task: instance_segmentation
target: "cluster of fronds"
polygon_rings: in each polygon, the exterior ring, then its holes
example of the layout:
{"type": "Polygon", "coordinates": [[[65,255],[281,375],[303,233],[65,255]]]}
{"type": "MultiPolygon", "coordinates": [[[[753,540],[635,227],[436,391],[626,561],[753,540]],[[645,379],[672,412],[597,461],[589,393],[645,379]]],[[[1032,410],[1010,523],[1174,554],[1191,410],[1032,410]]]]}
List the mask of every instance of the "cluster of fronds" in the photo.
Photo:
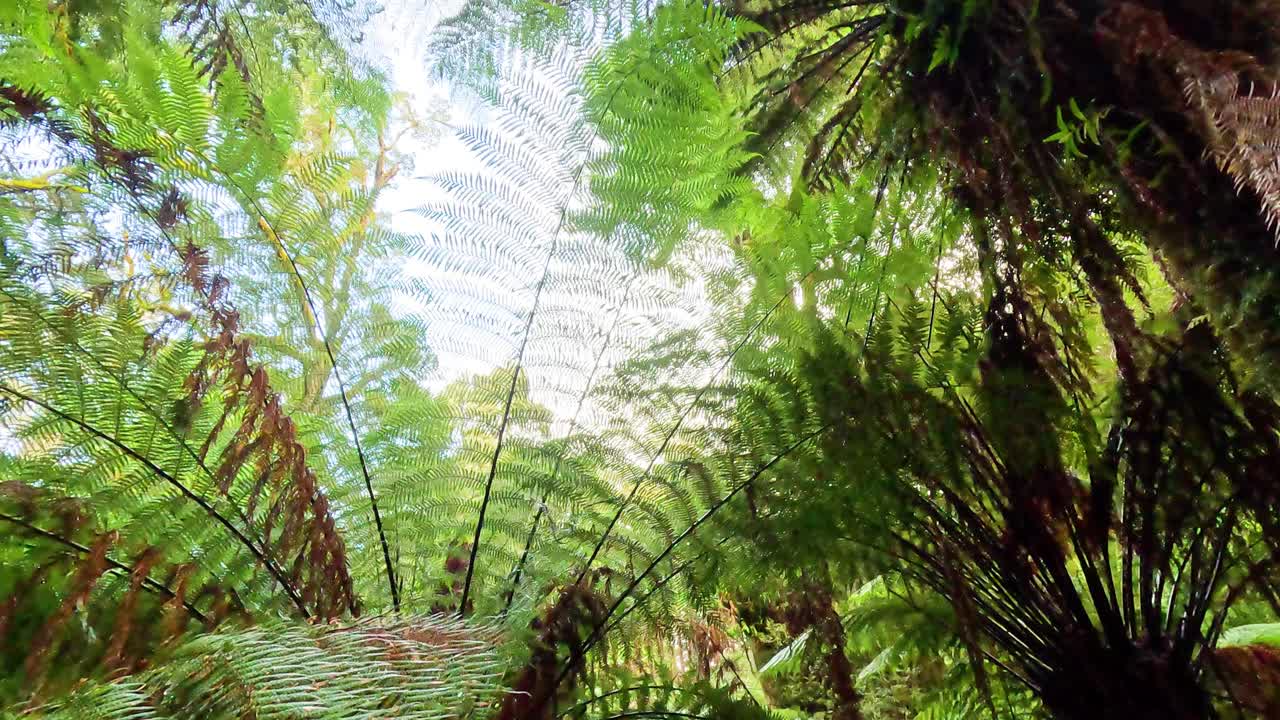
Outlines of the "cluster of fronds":
{"type": "Polygon", "coordinates": [[[85,688],[33,709],[33,717],[54,719],[131,717],[136,718],[324,718],[341,719],[393,717],[421,720],[469,716],[482,711],[490,702],[507,659],[493,650],[501,641],[495,629],[466,624],[450,618],[401,616],[374,618],[355,623],[311,626],[274,622],[243,629],[222,630],[191,639],[167,654],[161,666],[117,682],[85,688]]]}
{"type": "Polygon", "coordinates": [[[606,717],[764,717],[785,666],[806,663],[835,718],[867,717],[901,689],[921,713],[1086,717],[1211,716],[1217,707],[1264,713],[1275,698],[1231,672],[1271,673],[1270,655],[1214,648],[1242,613],[1277,614],[1279,415],[1274,396],[1277,291],[1270,228],[1280,210],[1273,33],[1263,3],[1227,2],[1230,20],[1206,25],[1196,3],[830,2],[468,4],[435,44],[439,67],[488,103],[489,124],[455,130],[479,169],[434,176],[446,199],[423,210],[434,232],[420,239],[387,228],[378,201],[408,163],[396,140],[418,129],[377,75],[350,68],[324,4],[200,0],[158,9],[133,1],[119,15],[31,1],[0,12],[0,139],[17,152],[41,142],[64,168],[9,163],[0,203],[1,482],[3,698],[52,717],[606,717]],[[775,663],[754,656],[749,634],[783,634],[775,663]],[[423,271],[420,283],[400,273],[411,253],[423,271]],[[493,627],[444,615],[500,617],[493,627]]]}
{"type": "Polygon", "coordinates": [[[21,677],[28,691],[65,690],[61,684],[98,663],[108,675],[128,674],[144,666],[149,649],[181,634],[191,618],[210,628],[233,612],[244,612],[233,589],[207,583],[190,589],[193,565],[168,557],[156,546],[131,553],[122,545],[120,532],[104,529],[83,503],[11,480],[0,489],[6,535],[27,540],[34,551],[20,558],[9,549],[4,582],[7,594],[0,612],[0,635],[8,648],[23,648],[25,657],[5,653],[6,677],[21,677]],[[82,614],[79,633],[70,625],[76,614],[82,614]],[[104,597],[119,598],[115,607],[101,605],[104,597]]]}
{"type": "MultiPolygon", "coordinates": [[[[147,34],[162,8],[129,7],[132,26],[121,28],[92,15],[70,15],[19,5],[6,11],[6,127],[18,144],[33,133],[92,181],[99,193],[84,203],[44,209],[15,202],[5,208],[7,218],[32,217],[26,231],[5,237],[3,312],[6,349],[3,372],[7,436],[17,452],[5,459],[6,481],[22,491],[14,511],[6,514],[6,537],[52,558],[40,563],[27,556],[4,579],[9,612],[36,618],[45,606],[49,619],[12,632],[36,634],[21,686],[6,687],[6,695],[39,692],[53,649],[59,649],[60,683],[99,664],[108,676],[140,669],[194,617],[210,627],[234,611],[244,618],[286,610],[302,617],[360,614],[344,540],[297,429],[242,329],[229,278],[206,270],[208,250],[198,245],[218,226],[206,201],[213,185],[241,193],[260,182],[287,143],[266,130],[288,110],[279,95],[249,87],[241,74],[216,75],[206,88],[191,57],[147,34]],[[52,49],[45,44],[97,22],[104,28],[103,43],[76,45],[70,61],[34,74],[29,62],[52,49]],[[68,623],[78,607],[87,608],[78,627],[106,641],[77,642],[68,623]],[[133,72],[122,82],[114,52],[121,53],[133,72]],[[137,599],[144,589],[165,599],[153,607],[137,599]],[[123,227],[99,219],[107,211],[124,215],[123,227]],[[48,579],[69,563],[66,587],[48,579]],[[102,580],[122,574],[127,583],[102,580]]],[[[266,218],[255,214],[265,233],[279,244],[266,218]]]]}
{"type": "Polygon", "coordinates": [[[199,413],[201,407],[218,389],[223,389],[221,411],[196,455],[203,464],[211,446],[230,430],[230,439],[223,449],[212,478],[220,494],[226,495],[242,469],[251,472],[255,481],[243,501],[244,515],[254,519],[260,504],[267,508],[260,532],[263,539],[273,539],[272,555],[291,560],[290,585],[303,588],[295,601],[305,617],[310,606],[322,617],[333,617],[346,612],[359,614],[347,569],[344,542],[337,534],[325,494],[318,489],[315,473],[307,466],[307,451],[299,442],[293,421],[283,412],[280,396],[271,389],[265,367],[253,364],[250,342],[237,336],[238,313],[220,304],[216,289],[227,280],[206,277],[202,252],[191,246],[186,249],[184,274],[195,292],[209,301],[214,329],[211,339],[204,344],[204,354],[183,383],[187,393],[174,404],[178,417],[188,421],[199,413]],[[234,418],[240,425],[227,427],[234,418]]]}
{"type": "Polygon", "coordinates": [[[1237,189],[1249,188],[1260,197],[1269,227],[1280,233],[1280,167],[1276,166],[1280,153],[1280,85],[1271,80],[1259,88],[1251,84],[1250,92],[1241,94],[1242,74],[1227,72],[1206,79],[1188,74],[1186,89],[1189,101],[1204,109],[1212,134],[1207,144],[1208,149],[1223,171],[1229,173],[1236,181],[1237,189]],[[1265,92],[1269,83],[1272,92],[1265,92]]]}

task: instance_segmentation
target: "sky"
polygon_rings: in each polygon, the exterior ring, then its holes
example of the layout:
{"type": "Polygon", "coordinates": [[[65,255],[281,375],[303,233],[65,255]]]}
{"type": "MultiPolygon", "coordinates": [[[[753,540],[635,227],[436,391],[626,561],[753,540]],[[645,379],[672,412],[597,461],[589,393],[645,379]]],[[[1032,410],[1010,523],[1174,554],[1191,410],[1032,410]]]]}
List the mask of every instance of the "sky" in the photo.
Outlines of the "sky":
{"type": "MultiPolygon", "coordinates": [[[[461,142],[454,128],[482,123],[484,115],[476,112],[476,103],[451,83],[434,78],[428,49],[432,33],[438,24],[462,8],[462,0],[383,0],[383,11],[375,15],[366,29],[361,49],[372,62],[386,73],[394,89],[409,95],[409,101],[420,116],[429,117],[436,111],[444,110],[445,123],[432,141],[426,142],[412,135],[405,135],[401,148],[412,156],[414,169],[411,174],[402,174],[379,199],[380,210],[388,215],[394,230],[426,237],[441,229],[418,211],[429,204],[446,200],[446,195],[431,177],[448,172],[476,172],[483,165],[461,142]]],[[[438,372],[424,380],[434,391],[463,376],[492,369],[493,359],[470,357],[437,349],[438,372]]],[[[410,272],[433,284],[432,270],[424,263],[410,261],[410,272]]]]}
{"type": "MultiPolygon", "coordinates": [[[[534,229],[527,245],[513,243],[502,251],[510,257],[528,248],[528,255],[512,262],[519,276],[485,280],[472,270],[446,272],[426,261],[409,262],[408,270],[431,288],[428,334],[438,367],[423,383],[436,392],[459,378],[483,374],[511,364],[518,352],[545,258],[544,243],[556,243],[550,267],[559,289],[543,293],[532,324],[522,366],[532,400],[553,412],[552,434],[599,427],[618,418],[618,409],[607,409],[582,398],[587,388],[597,388],[613,366],[631,357],[636,349],[675,329],[705,326],[713,310],[699,282],[677,289],[658,272],[631,283],[624,277],[599,283],[599,275],[610,269],[608,258],[593,266],[598,249],[609,255],[607,239],[562,232],[558,218],[566,197],[583,197],[579,183],[538,178],[513,188],[528,200],[540,189],[555,200],[531,201],[534,215],[520,220],[534,229]],[[500,327],[497,340],[486,330],[500,327]]],[[[387,74],[395,89],[408,94],[421,116],[434,106],[447,109],[447,125],[435,142],[424,143],[415,138],[405,149],[413,154],[415,172],[397,180],[380,202],[395,229],[429,238],[443,229],[418,211],[449,197],[432,178],[444,173],[488,174],[494,171],[464,146],[457,131],[470,127],[523,139],[523,129],[509,113],[481,102],[466,91],[433,77],[428,50],[433,29],[462,6],[461,0],[429,5],[430,0],[387,0],[366,31],[362,51],[387,74]]],[[[548,67],[533,59],[515,66],[520,82],[543,83],[552,93],[559,92],[548,67]]],[[[559,158],[547,163],[560,168],[565,179],[581,166],[581,155],[543,146],[534,149],[559,158]]],[[[593,147],[598,140],[592,131],[576,135],[593,147]]],[[[573,127],[577,117],[554,118],[565,127],[573,127]]]]}
{"type": "MultiPolygon", "coordinates": [[[[375,64],[386,72],[394,88],[408,95],[415,109],[424,117],[430,116],[433,110],[443,109],[449,126],[468,125],[478,120],[474,101],[462,96],[450,83],[433,78],[428,48],[432,32],[440,22],[458,11],[462,5],[462,0],[383,0],[383,11],[374,16],[365,32],[362,50],[375,64]]],[[[465,147],[450,127],[442,126],[437,141],[427,144],[410,135],[403,140],[404,148],[413,155],[415,168],[413,175],[400,178],[382,198],[384,212],[390,213],[397,229],[413,232],[428,232],[432,227],[413,212],[417,208],[440,197],[437,186],[430,181],[430,175],[451,170],[459,171],[477,168],[478,161],[465,147]]]]}

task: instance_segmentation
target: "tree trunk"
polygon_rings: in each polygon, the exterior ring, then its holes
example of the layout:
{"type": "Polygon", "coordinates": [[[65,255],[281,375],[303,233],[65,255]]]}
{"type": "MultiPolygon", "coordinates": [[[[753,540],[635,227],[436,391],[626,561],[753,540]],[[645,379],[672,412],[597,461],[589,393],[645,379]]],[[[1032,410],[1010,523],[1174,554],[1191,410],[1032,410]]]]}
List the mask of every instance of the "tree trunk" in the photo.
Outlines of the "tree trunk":
{"type": "Polygon", "coordinates": [[[854,685],[852,667],[845,652],[844,631],[839,616],[834,609],[831,592],[825,583],[821,584],[814,582],[804,592],[793,594],[787,610],[787,623],[792,634],[796,635],[811,628],[815,640],[820,643],[825,652],[823,660],[827,668],[826,682],[834,697],[832,720],[863,720],[860,706],[862,698],[854,685]]]}
{"type": "Polygon", "coordinates": [[[1077,661],[1065,664],[1071,671],[1053,678],[1041,697],[1055,717],[1065,720],[1208,720],[1214,717],[1207,693],[1185,665],[1173,657],[1173,653],[1127,648],[1122,651],[1104,649],[1099,652],[1081,654],[1077,661]]]}

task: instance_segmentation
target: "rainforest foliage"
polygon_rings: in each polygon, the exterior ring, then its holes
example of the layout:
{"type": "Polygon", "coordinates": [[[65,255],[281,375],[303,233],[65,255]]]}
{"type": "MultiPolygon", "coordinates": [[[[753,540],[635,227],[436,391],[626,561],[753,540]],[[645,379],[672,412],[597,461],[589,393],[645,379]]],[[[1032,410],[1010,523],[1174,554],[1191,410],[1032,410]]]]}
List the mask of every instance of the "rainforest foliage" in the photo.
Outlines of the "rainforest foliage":
{"type": "Polygon", "coordinates": [[[452,119],[397,89],[361,38],[383,9],[351,0],[5,0],[0,18],[0,718],[87,718],[713,718],[1181,720],[1280,718],[1280,3],[1269,0],[467,0],[430,35],[419,62],[472,110],[452,119]],[[467,149],[467,163],[431,167],[432,145],[445,137],[467,149]],[[415,225],[389,211],[393,192],[417,196],[415,225]]]}

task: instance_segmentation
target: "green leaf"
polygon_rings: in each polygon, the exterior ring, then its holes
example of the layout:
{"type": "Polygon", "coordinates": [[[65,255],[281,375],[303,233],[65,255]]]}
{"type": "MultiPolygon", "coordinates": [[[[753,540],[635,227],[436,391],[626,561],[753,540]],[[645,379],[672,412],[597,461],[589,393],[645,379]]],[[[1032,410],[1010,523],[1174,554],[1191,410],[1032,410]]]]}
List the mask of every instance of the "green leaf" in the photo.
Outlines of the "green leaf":
{"type": "Polygon", "coordinates": [[[1264,645],[1280,647],[1280,623],[1264,623],[1239,626],[1224,631],[1218,643],[1218,647],[1228,647],[1248,645],[1264,645]]]}
{"type": "Polygon", "coordinates": [[[798,667],[809,638],[812,631],[806,630],[798,636],[790,643],[779,651],[759,669],[758,674],[762,677],[771,677],[795,671],[798,667]]]}
{"type": "Polygon", "coordinates": [[[1086,121],[1086,117],[1074,97],[1069,99],[1069,107],[1072,114],[1078,119],[1082,121],[1086,121]]]}

